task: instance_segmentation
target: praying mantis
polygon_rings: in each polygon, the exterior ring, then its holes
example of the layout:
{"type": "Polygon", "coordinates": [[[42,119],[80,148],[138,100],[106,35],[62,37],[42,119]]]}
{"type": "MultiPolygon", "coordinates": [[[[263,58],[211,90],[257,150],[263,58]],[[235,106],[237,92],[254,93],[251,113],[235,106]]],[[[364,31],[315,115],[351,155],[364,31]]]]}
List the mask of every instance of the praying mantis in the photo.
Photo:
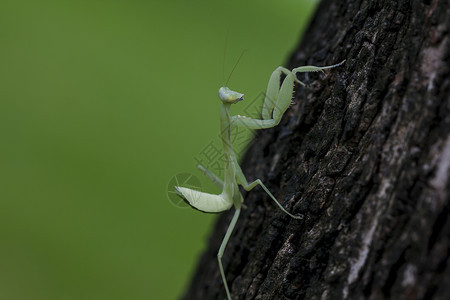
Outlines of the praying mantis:
{"type": "Polygon", "coordinates": [[[274,127],[280,123],[283,115],[291,103],[295,82],[305,86],[303,82],[297,79],[296,73],[307,72],[315,72],[341,66],[345,61],[334,65],[321,67],[311,66],[303,66],[295,68],[291,71],[283,67],[278,67],[271,75],[268,83],[260,119],[256,119],[240,115],[230,116],[230,106],[244,100],[244,94],[232,90],[225,86],[220,87],[218,95],[221,101],[220,110],[220,118],[221,138],[223,146],[224,170],[224,179],[222,180],[217,176],[200,164],[196,166],[215,184],[223,191],[219,194],[211,194],[183,187],[175,186],[176,193],[186,201],[189,205],[198,210],[209,213],[218,213],[229,209],[234,205],[235,211],[219,249],[217,256],[220,272],[228,300],[231,300],[231,296],[225,275],[221,259],[229,239],[238,219],[244,200],[239,190],[239,184],[248,192],[259,184],[284,213],[295,219],[301,219],[303,216],[290,214],[259,179],[249,183],[240,167],[231,142],[231,131],[233,127],[244,127],[254,130],[274,127]],[[280,86],[282,73],[286,76],[280,86]]]}

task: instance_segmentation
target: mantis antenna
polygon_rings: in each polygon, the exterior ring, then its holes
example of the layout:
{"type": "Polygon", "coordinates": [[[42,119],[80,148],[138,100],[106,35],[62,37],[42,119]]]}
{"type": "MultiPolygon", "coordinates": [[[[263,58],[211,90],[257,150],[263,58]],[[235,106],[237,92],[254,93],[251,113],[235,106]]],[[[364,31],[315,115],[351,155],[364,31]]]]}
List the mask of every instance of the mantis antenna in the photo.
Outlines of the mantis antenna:
{"type": "Polygon", "coordinates": [[[230,73],[228,79],[227,77],[227,81],[225,85],[222,86],[228,85],[228,83],[233,73],[237,66],[244,54],[246,50],[244,49],[241,53],[232,70],[230,73]]]}
{"type": "Polygon", "coordinates": [[[240,55],[228,77],[226,82],[226,84],[224,80],[225,68],[225,62],[227,47],[228,41],[229,31],[228,29],[225,38],[224,51],[222,65],[222,82],[223,82],[222,86],[228,85],[228,83],[235,69],[239,63],[244,54],[246,50],[246,49],[243,50],[240,55]]]}
{"type": "MultiPolygon", "coordinates": [[[[280,66],[271,74],[268,85],[260,119],[255,119],[240,115],[230,116],[230,106],[244,100],[244,94],[232,90],[223,85],[219,90],[219,97],[221,101],[220,111],[221,138],[223,143],[224,175],[223,180],[200,164],[196,166],[212,181],[222,189],[221,194],[211,194],[183,187],[175,186],[176,193],[186,201],[191,206],[203,212],[215,213],[227,210],[234,206],[235,212],[217,254],[219,269],[228,300],[232,300],[221,259],[229,239],[238,219],[244,199],[239,190],[239,185],[248,191],[259,185],[283,212],[295,219],[302,219],[303,215],[294,215],[287,211],[283,206],[259,179],[248,182],[239,164],[231,142],[231,130],[235,127],[244,127],[255,130],[274,127],[279,124],[284,113],[290,106],[295,83],[304,84],[296,78],[296,74],[302,72],[315,72],[341,66],[345,61],[334,65],[321,67],[311,66],[303,66],[295,68],[292,71],[280,66]],[[286,75],[280,87],[282,73],[286,75]]],[[[243,54],[242,52],[230,75],[230,77],[243,54]]]]}
{"type": "Polygon", "coordinates": [[[225,80],[224,76],[225,72],[225,61],[227,48],[228,42],[229,28],[226,33],[225,38],[224,50],[222,64],[222,86],[225,86],[225,80]]]}

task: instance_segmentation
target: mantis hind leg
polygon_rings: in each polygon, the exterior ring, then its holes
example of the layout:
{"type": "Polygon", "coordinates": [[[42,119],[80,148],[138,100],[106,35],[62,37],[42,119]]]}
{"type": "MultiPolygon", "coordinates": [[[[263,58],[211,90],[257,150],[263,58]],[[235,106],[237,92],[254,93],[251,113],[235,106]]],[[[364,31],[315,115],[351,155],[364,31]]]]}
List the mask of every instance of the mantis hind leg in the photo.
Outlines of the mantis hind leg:
{"type": "Polygon", "coordinates": [[[222,242],[218,252],[217,255],[218,262],[221,275],[226,292],[228,300],[231,300],[231,297],[228,286],[223,267],[222,262],[221,260],[229,239],[238,219],[240,212],[240,207],[236,207],[236,209],[232,219],[230,223],[224,238],[222,242]]]}
{"type": "Polygon", "coordinates": [[[235,162],[237,171],[236,173],[236,177],[237,181],[246,191],[250,191],[251,190],[258,185],[260,185],[264,190],[279,207],[282,211],[291,217],[295,219],[301,219],[303,218],[302,214],[297,216],[290,213],[284,208],[274,196],[262,182],[260,179],[256,179],[256,180],[250,183],[248,183],[248,182],[240,167],[237,162],[236,160],[235,162]]]}

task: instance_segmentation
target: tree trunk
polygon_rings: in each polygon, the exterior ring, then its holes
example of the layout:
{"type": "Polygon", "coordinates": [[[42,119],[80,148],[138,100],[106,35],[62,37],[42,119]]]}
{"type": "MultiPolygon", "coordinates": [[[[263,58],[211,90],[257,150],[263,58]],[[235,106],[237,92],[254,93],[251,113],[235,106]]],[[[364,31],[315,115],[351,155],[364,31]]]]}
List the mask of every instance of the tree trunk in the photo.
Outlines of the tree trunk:
{"type": "MultiPolygon", "coordinates": [[[[347,59],[343,66],[320,73],[303,74],[303,80],[310,85],[306,88],[298,88],[295,94],[295,104],[286,113],[280,125],[274,128],[260,131],[243,160],[243,170],[249,180],[260,178],[291,213],[304,215],[303,220],[295,220],[283,213],[259,187],[244,195],[246,205],[224,253],[223,263],[233,299],[450,299],[450,179],[450,77],[449,0],[373,1],[327,0],[322,2],[300,46],[290,59],[289,68],[305,65],[331,65],[347,59]]],[[[219,272],[216,255],[233,212],[229,210],[220,217],[211,236],[209,246],[203,255],[184,299],[225,299],[226,295],[219,272]]]]}

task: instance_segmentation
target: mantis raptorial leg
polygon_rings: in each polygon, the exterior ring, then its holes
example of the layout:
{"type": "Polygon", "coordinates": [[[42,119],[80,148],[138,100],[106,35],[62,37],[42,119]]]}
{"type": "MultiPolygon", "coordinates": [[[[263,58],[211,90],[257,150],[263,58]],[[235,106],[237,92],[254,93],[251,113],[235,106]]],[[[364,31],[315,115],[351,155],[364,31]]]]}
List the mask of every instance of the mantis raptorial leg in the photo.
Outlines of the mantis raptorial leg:
{"type": "Polygon", "coordinates": [[[315,72],[339,66],[345,62],[324,67],[306,66],[295,68],[291,71],[279,66],[272,74],[269,80],[260,120],[238,115],[230,116],[230,106],[244,100],[244,94],[239,93],[224,86],[219,89],[219,97],[221,101],[220,112],[221,137],[223,145],[224,159],[224,181],[201,165],[197,167],[223,191],[219,194],[211,194],[182,187],[175,186],[177,194],[193,207],[201,211],[213,213],[228,210],[234,205],[235,213],[230,223],[217,255],[220,272],[226,292],[228,300],[231,300],[231,296],[225,275],[221,259],[229,239],[238,219],[243,202],[243,198],[239,191],[238,185],[249,191],[259,184],[269,196],[280,208],[284,212],[294,219],[301,219],[303,216],[290,214],[258,178],[249,184],[239,165],[231,143],[231,129],[235,126],[243,126],[250,129],[261,129],[274,127],[279,124],[283,115],[291,103],[295,82],[306,85],[297,79],[296,74],[302,72],[315,72]],[[280,87],[281,74],[286,75],[280,87]]]}

